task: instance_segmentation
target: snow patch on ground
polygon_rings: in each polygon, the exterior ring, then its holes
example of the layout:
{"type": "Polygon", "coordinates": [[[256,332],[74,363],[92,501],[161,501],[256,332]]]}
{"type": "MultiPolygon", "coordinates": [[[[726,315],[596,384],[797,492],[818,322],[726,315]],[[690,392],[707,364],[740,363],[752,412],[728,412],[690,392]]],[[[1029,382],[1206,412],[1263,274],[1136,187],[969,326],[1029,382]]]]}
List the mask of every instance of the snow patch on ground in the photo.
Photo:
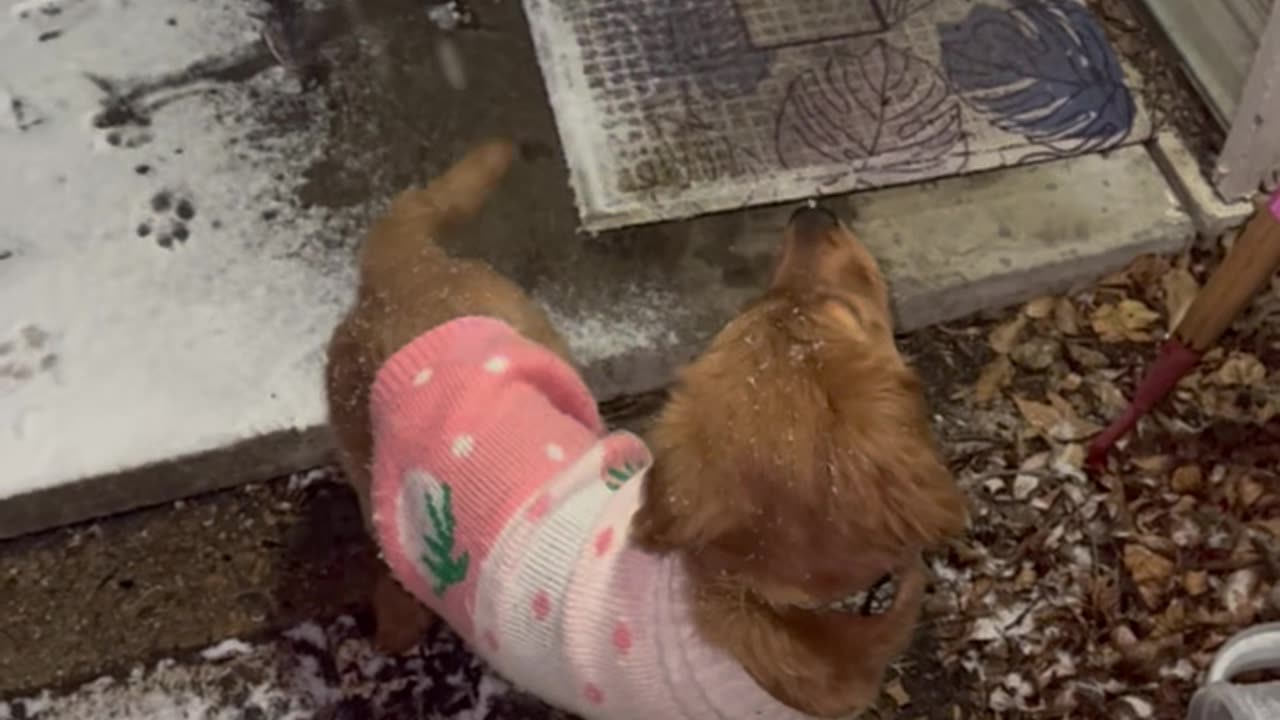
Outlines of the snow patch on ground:
{"type": "MultiPolygon", "coordinates": [[[[614,304],[610,307],[597,308],[570,313],[561,309],[561,304],[550,298],[540,298],[556,328],[563,333],[576,360],[584,366],[639,350],[653,353],[678,344],[677,334],[672,328],[678,325],[676,319],[685,311],[678,306],[680,299],[669,291],[650,286],[631,285],[619,289],[614,304]]],[[[580,306],[573,302],[572,307],[580,306]]]]}
{"type": "Polygon", "coordinates": [[[201,657],[206,660],[217,662],[243,655],[250,654],[253,650],[252,646],[240,640],[232,638],[223,641],[213,646],[201,651],[201,657]]]}
{"type": "Polygon", "coordinates": [[[418,647],[396,657],[383,655],[373,648],[367,634],[353,618],[344,616],[327,623],[307,622],[282,632],[278,637],[251,644],[234,638],[220,642],[183,660],[164,659],[147,668],[139,667],[120,677],[102,677],[64,693],[45,692],[0,703],[0,720],[239,720],[255,718],[288,720],[319,717],[335,720],[396,717],[429,718],[436,720],[566,720],[563,715],[516,691],[471,654],[456,636],[441,625],[432,630],[418,647]]]}
{"type": "Polygon", "coordinates": [[[0,704],[0,718],[26,718],[33,720],[236,720],[247,717],[277,718],[287,720],[310,718],[327,698],[325,694],[317,696],[300,675],[292,678],[282,675],[264,678],[239,687],[221,680],[246,671],[258,676],[267,666],[268,649],[256,648],[236,658],[230,665],[182,665],[171,660],[161,661],[149,669],[137,668],[124,678],[100,678],[64,695],[56,696],[48,692],[36,696],[0,704]]]}
{"type": "Polygon", "coordinates": [[[0,232],[0,456],[6,457],[0,499],[111,471],[204,451],[265,432],[318,425],[323,419],[320,376],[322,344],[350,290],[346,253],[324,250],[357,234],[355,215],[303,207],[294,199],[309,166],[322,155],[329,114],[319,95],[301,93],[296,79],[277,66],[235,85],[204,80],[165,82],[199,64],[236,63],[263,53],[252,7],[233,0],[181,3],[160,0],[33,0],[13,4],[0,20],[0,213],[5,219],[0,232]]]}

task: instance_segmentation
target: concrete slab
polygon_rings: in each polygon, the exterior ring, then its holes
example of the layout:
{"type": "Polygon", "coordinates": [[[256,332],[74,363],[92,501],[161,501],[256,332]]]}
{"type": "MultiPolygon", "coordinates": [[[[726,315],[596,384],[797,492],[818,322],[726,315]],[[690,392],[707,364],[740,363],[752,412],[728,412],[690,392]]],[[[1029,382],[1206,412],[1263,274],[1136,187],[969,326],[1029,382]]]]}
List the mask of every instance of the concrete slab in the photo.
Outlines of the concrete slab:
{"type": "Polygon", "coordinates": [[[1150,146],[1152,155],[1166,175],[1170,183],[1179,194],[1192,217],[1199,233],[1203,237],[1213,239],[1225,231],[1243,224],[1254,211],[1253,203],[1248,201],[1225,201],[1201,171],[1199,162],[1190,149],[1175,130],[1166,130],[1158,132],[1150,146]]]}
{"type": "MultiPolygon", "coordinates": [[[[216,16],[236,17],[232,1],[173,5],[160,0],[137,0],[63,29],[63,65],[40,64],[48,44],[0,24],[0,71],[13,91],[44,111],[41,125],[0,135],[0,155],[14,160],[0,180],[7,218],[0,239],[0,341],[8,344],[0,380],[0,538],[267,477],[327,460],[319,377],[323,342],[351,291],[350,258],[363,219],[396,190],[434,174],[477,137],[500,132],[519,138],[525,151],[509,182],[474,228],[444,241],[453,252],[487,259],[542,301],[565,331],[600,399],[659,388],[764,281],[789,207],[766,208],[588,236],[579,233],[568,179],[523,16],[515,3],[482,4],[475,30],[441,33],[417,0],[383,0],[361,4],[361,23],[349,33],[331,9],[312,13],[311,26],[340,28],[320,52],[328,81],[304,94],[244,24],[233,25],[212,48],[216,16]],[[124,27],[173,26],[204,30],[161,53],[132,53],[124,27]],[[83,66],[111,76],[107,84],[76,84],[83,66]],[[196,218],[183,221],[176,207],[181,198],[196,204],[196,218]],[[189,226],[185,243],[173,234],[180,220],[189,226]],[[114,125],[92,126],[105,107],[114,125]]],[[[1186,241],[1193,227],[1142,147],[1128,147],[1115,153],[871,193],[833,203],[858,214],[855,225],[888,268],[904,330],[1061,288],[1117,268],[1138,252],[1168,249],[1186,241]]]]}

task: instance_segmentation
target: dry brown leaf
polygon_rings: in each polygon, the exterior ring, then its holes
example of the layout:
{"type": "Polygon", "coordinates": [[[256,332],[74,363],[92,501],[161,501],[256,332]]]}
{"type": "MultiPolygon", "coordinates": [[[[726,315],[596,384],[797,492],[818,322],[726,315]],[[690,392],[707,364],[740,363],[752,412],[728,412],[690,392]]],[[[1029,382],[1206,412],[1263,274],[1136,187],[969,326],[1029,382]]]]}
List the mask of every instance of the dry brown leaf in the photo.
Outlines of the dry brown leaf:
{"type": "Polygon", "coordinates": [[[1165,582],[1174,569],[1174,563],[1166,557],[1152,551],[1141,543],[1131,543],[1124,545],[1124,566],[1132,576],[1135,583],[1165,582]]]}
{"type": "Polygon", "coordinates": [[[1091,377],[1089,385],[1098,401],[1099,409],[1109,415],[1114,415],[1123,411],[1128,406],[1128,401],[1122,391],[1112,382],[1100,377],[1097,372],[1091,377]]]}
{"type": "Polygon", "coordinates": [[[988,337],[989,345],[996,353],[1004,355],[1010,353],[1015,346],[1028,320],[1024,315],[1020,314],[1012,320],[1003,324],[992,330],[988,337]]]}
{"type": "Polygon", "coordinates": [[[1126,277],[1137,287],[1142,288],[1154,286],[1157,280],[1167,274],[1171,265],[1170,259],[1162,255],[1143,255],[1135,259],[1125,271],[1126,277]]]}
{"type": "Polygon", "coordinates": [[[1198,597],[1204,594],[1208,589],[1208,576],[1207,572],[1200,570],[1194,570],[1186,573],[1183,578],[1183,586],[1186,592],[1192,597],[1198,597]]]}
{"type": "Polygon", "coordinates": [[[1192,493],[1200,489],[1203,483],[1203,474],[1199,466],[1193,465],[1186,465],[1178,468],[1171,474],[1170,483],[1173,491],[1182,494],[1192,493]]]}
{"type": "Polygon", "coordinates": [[[1159,534],[1145,533],[1135,537],[1136,543],[1159,555],[1166,557],[1172,557],[1177,555],[1178,549],[1177,544],[1163,533],[1159,534]]]}
{"type": "Polygon", "coordinates": [[[1261,603],[1262,598],[1258,595],[1260,576],[1256,569],[1247,568],[1233,572],[1223,584],[1220,594],[1222,603],[1230,614],[1239,622],[1245,623],[1251,621],[1261,603]]]}
{"type": "Polygon", "coordinates": [[[1103,342],[1119,342],[1125,340],[1136,342],[1150,341],[1151,335],[1145,330],[1159,319],[1159,315],[1140,301],[1127,298],[1114,305],[1102,305],[1095,310],[1091,317],[1091,327],[1103,342]]]}
{"type": "Polygon", "coordinates": [[[1149,608],[1158,607],[1166,585],[1174,570],[1174,563],[1167,558],[1154,552],[1141,544],[1132,543],[1125,546],[1123,561],[1137,587],[1144,602],[1149,608]]]}
{"type": "Polygon", "coordinates": [[[1051,366],[1060,355],[1060,345],[1056,339],[1044,337],[1034,337],[1014,347],[1009,354],[1010,358],[1019,366],[1031,370],[1044,370],[1051,366]]]}
{"type": "Polygon", "coordinates": [[[1068,474],[1074,471],[1079,471],[1083,469],[1086,458],[1086,452],[1084,446],[1078,443],[1073,442],[1064,445],[1054,461],[1054,467],[1060,472],[1068,474]]]}
{"type": "Polygon", "coordinates": [[[1089,585],[1089,596],[1092,607],[1106,619],[1108,623],[1114,623],[1120,614],[1121,597],[1118,585],[1105,575],[1096,575],[1087,581],[1089,585]]]}
{"type": "Polygon", "coordinates": [[[1246,508],[1252,507],[1265,492],[1265,486],[1260,482],[1251,476],[1245,475],[1238,480],[1237,493],[1241,505],[1246,508]]]}
{"type": "Polygon", "coordinates": [[[1191,512],[1196,499],[1184,494],[1177,505],[1183,505],[1182,514],[1175,514],[1172,520],[1172,526],[1168,530],[1169,536],[1175,545],[1182,548],[1194,548],[1202,544],[1204,540],[1204,532],[1200,525],[1193,519],[1186,514],[1191,512]],[[1182,504],[1182,500],[1190,500],[1190,504],[1182,504]]]}
{"type": "Polygon", "coordinates": [[[1175,267],[1165,274],[1161,279],[1164,307],[1166,313],[1168,330],[1172,331],[1182,319],[1190,305],[1194,300],[1199,291],[1199,285],[1189,270],[1184,267],[1175,267]]]}
{"type": "Polygon", "coordinates": [[[1079,322],[1074,304],[1066,297],[1057,299],[1053,310],[1054,323],[1058,331],[1064,335],[1071,336],[1078,334],[1079,330],[1079,322]]]}
{"type": "Polygon", "coordinates": [[[1032,564],[1028,563],[1023,566],[1018,574],[1015,578],[1015,587],[1020,590],[1027,590],[1035,585],[1039,577],[1032,564]]]}
{"type": "Polygon", "coordinates": [[[1110,364],[1110,360],[1106,355],[1096,350],[1077,344],[1068,344],[1067,351],[1072,360],[1083,367],[1093,369],[1104,367],[1110,364]]]}
{"type": "Polygon", "coordinates": [[[1266,367],[1252,354],[1241,352],[1233,352],[1210,377],[1212,383],[1222,386],[1251,386],[1260,385],[1265,381],[1267,374],[1266,367]]]}
{"type": "Polygon", "coordinates": [[[1130,627],[1126,624],[1120,624],[1113,627],[1111,634],[1111,641],[1117,647],[1123,649],[1128,649],[1136,646],[1138,642],[1136,635],[1130,627]]]}
{"type": "Polygon", "coordinates": [[[1014,402],[1025,421],[1047,438],[1054,434],[1054,429],[1063,422],[1061,415],[1053,405],[1014,396],[1014,402]]]}
{"type": "Polygon", "coordinates": [[[1163,472],[1171,466],[1173,460],[1169,455],[1158,455],[1144,456],[1133,458],[1131,461],[1133,465],[1146,472],[1153,473],[1158,473],[1163,472]]]}
{"type": "Polygon", "coordinates": [[[895,679],[885,687],[884,691],[895,703],[900,708],[911,704],[911,696],[905,689],[900,679],[895,679]]]}
{"type": "Polygon", "coordinates": [[[1064,398],[1056,393],[1048,393],[1047,398],[1060,415],[1067,426],[1056,435],[1055,439],[1066,441],[1080,440],[1098,433],[1103,429],[1101,426],[1084,419],[1078,414],[1074,406],[1064,398]]]}
{"type": "MultiPolygon", "coordinates": [[[[1159,636],[1175,635],[1185,626],[1187,618],[1187,607],[1185,601],[1181,598],[1173,598],[1157,619],[1156,623],[1155,634],[1159,636]]],[[[1175,643],[1173,647],[1177,647],[1182,643],[1175,643]]],[[[1168,644],[1168,638],[1164,643],[1168,644]]]]}
{"type": "Polygon", "coordinates": [[[1048,317],[1053,313],[1056,301],[1055,298],[1048,296],[1044,296],[1033,299],[1023,307],[1023,313],[1028,317],[1034,319],[1043,319],[1048,317]]]}
{"type": "Polygon", "coordinates": [[[974,386],[974,401],[981,405],[987,404],[997,396],[1002,388],[1007,385],[1014,375],[1014,366],[1007,355],[997,355],[994,360],[986,365],[981,372],[974,386]]]}

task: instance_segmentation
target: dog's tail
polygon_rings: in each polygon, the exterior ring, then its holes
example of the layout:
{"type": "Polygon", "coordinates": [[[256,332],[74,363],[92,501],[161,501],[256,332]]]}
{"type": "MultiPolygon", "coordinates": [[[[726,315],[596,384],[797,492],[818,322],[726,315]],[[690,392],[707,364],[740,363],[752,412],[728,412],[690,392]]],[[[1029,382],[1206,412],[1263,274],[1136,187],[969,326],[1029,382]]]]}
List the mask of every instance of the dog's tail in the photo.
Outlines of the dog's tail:
{"type": "Polygon", "coordinates": [[[449,228],[475,215],[505,175],[513,160],[516,148],[509,140],[491,139],[476,146],[424,188],[416,188],[402,192],[392,201],[391,206],[368,235],[361,249],[360,264],[362,274],[379,274],[382,269],[393,269],[434,244],[436,238],[449,228]]]}

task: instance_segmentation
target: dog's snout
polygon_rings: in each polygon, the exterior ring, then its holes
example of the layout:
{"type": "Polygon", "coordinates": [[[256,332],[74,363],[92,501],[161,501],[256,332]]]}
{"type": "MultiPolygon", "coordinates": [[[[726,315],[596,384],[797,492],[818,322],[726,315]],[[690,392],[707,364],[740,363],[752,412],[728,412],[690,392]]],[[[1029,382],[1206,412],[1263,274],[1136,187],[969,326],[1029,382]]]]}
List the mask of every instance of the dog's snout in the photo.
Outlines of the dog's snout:
{"type": "Polygon", "coordinates": [[[825,207],[814,205],[807,205],[799,208],[792,215],[789,222],[793,235],[800,240],[821,238],[839,226],[839,221],[835,214],[825,207]]]}

